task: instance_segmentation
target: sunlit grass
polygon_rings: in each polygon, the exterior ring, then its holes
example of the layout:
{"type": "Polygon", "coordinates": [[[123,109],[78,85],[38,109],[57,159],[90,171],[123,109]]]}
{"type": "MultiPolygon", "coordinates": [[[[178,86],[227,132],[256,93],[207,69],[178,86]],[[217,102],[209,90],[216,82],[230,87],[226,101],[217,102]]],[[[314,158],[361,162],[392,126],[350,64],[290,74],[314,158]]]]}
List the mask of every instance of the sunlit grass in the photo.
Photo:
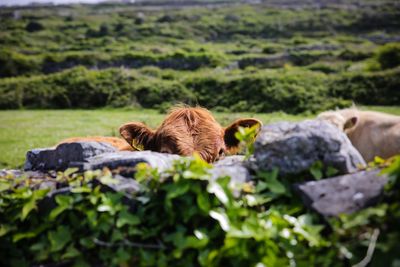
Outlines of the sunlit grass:
{"type": "MultiPolygon", "coordinates": [[[[29,149],[53,146],[61,140],[65,138],[76,136],[119,136],[118,129],[121,124],[131,121],[140,121],[145,123],[151,127],[157,127],[161,122],[165,115],[153,110],[99,109],[101,110],[24,110],[0,111],[0,168],[11,168],[22,167],[26,153],[29,149]]],[[[223,126],[227,126],[231,122],[238,118],[249,117],[254,117],[260,119],[266,124],[278,121],[296,121],[314,117],[311,115],[290,115],[280,112],[265,114],[243,113],[215,113],[216,118],[223,126]]],[[[400,115],[400,107],[370,107],[366,108],[400,115]]]]}

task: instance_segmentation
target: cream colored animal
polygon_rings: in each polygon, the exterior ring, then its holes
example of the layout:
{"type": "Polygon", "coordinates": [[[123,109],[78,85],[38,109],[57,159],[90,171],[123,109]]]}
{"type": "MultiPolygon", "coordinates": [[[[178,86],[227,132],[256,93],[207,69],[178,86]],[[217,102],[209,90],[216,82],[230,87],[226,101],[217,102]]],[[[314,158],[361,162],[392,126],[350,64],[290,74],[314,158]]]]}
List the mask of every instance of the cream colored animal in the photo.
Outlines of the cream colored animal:
{"type": "Polygon", "coordinates": [[[354,108],[341,110],[324,112],[318,115],[318,119],[327,120],[345,132],[355,148],[356,148],[367,162],[372,161],[376,155],[382,158],[388,158],[397,154],[400,154],[400,116],[397,116],[379,112],[367,111],[360,111],[354,108]]]}

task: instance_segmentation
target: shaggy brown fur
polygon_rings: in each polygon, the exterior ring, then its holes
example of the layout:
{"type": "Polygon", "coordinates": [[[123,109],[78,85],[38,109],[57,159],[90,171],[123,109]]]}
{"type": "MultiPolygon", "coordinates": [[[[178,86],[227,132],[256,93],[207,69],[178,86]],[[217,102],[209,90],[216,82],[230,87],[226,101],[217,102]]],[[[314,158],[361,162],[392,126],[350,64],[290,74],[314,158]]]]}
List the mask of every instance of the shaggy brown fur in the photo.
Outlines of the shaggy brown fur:
{"type": "Polygon", "coordinates": [[[175,107],[167,116],[162,124],[156,130],[152,130],[142,123],[137,122],[133,122],[125,124],[120,127],[120,134],[125,140],[135,148],[141,146],[146,150],[150,150],[165,153],[180,154],[178,155],[189,156],[196,152],[207,162],[213,162],[224,156],[226,152],[234,152],[240,143],[234,136],[239,126],[246,127],[250,127],[257,124],[261,126],[262,124],[259,120],[253,119],[240,119],[234,122],[233,124],[226,128],[221,127],[208,110],[200,107],[175,107]]]}

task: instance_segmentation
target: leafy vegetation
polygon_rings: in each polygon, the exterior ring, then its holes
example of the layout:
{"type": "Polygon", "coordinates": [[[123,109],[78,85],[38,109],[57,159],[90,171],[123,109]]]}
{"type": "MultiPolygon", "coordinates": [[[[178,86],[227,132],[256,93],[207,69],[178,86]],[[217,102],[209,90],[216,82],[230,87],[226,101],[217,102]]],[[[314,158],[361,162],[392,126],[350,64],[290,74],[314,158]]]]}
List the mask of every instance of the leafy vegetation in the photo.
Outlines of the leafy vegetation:
{"type": "MultiPolygon", "coordinates": [[[[198,104],[213,108],[218,107],[233,111],[270,112],[282,110],[291,113],[296,113],[344,106],[349,105],[349,101],[344,101],[339,98],[330,98],[328,88],[324,85],[331,79],[322,73],[308,73],[302,70],[284,71],[269,71],[247,72],[239,76],[207,71],[194,74],[169,71],[167,77],[162,76],[165,72],[161,73],[147,68],[141,71],[131,70],[111,69],[96,71],[79,67],[52,75],[21,78],[17,79],[13,78],[0,81],[0,105],[4,108],[80,108],[109,106],[113,107],[132,106],[149,108],[161,106],[165,104],[183,103],[198,104]],[[307,79],[303,78],[308,75],[307,79]]],[[[396,87],[397,75],[394,75],[394,82],[396,87]]]]}
{"type": "MultiPolygon", "coordinates": [[[[106,189],[117,182],[108,170],[87,172],[80,174],[71,169],[50,179],[68,190],[49,197],[47,188],[40,189],[38,180],[8,176],[0,178],[1,213],[0,222],[0,261],[2,265],[23,266],[33,263],[48,263],[55,262],[83,266],[97,264],[111,266],[168,266],[172,265],[191,266],[280,266],[284,265],[317,266],[339,266],[361,262],[372,245],[372,266],[384,264],[390,266],[398,261],[398,239],[400,234],[397,223],[400,218],[398,193],[400,168],[400,157],[394,158],[384,172],[391,176],[382,204],[350,215],[346,215],[326,221],[304,207],[290,188],[287,178],[279,177],[277,171],[258,173],[253,183],[237,184],[230,182],[230,177],[222,177],[216,180],[211,180],[208,171],[209,165],[195,155],[194,159],[184,159],[176,163],[172,169],[162,174],[144,164],[137,166],[136,180],[139,184],[138,190],[132,195],[106,189]]],[[[297,177],[297,181],[308,179],[297,177]]]]}
{"type": "Polygon", "coordinates": [[[382,69],[388,69],[396,67],[400,65],[400,44],[398,43],[390,43],[380,48],[377,53],[376,58],[382,69]]]}

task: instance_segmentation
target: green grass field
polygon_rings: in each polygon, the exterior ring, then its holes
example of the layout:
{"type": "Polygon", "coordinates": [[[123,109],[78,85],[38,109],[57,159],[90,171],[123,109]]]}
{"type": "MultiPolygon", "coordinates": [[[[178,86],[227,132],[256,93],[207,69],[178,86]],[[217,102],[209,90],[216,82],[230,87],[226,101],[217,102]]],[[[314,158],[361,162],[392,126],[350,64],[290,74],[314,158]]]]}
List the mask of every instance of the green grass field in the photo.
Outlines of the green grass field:
{"type": "MultiPolygon", "coordinates": [[[[165,115],[153,110],[99,109],[101,110],[26,110],[0,111],[0,168],[14,168],[23,166],[26,151],[36,148],[53,146],[62,139],[75,136],[92,136],[96,135],[105,136],[118,136],[118,127],[122,124],[129,121],[141,121],[152,127],[156,127],[162,120],[165,115]]],[[[313,117],[313,115],[288,115],[284,113],[277,112],[275,113],[261,114],[243,113],[215,113],[216,118],[221,124],[225,126],[235,119],[242,117],[254,117],[262,120],[265,124],[282,120],[295,121],[313,117]]],[[[400,107],[370,107],[362,109],[371,109],[400,115],[400,107]]]]}

